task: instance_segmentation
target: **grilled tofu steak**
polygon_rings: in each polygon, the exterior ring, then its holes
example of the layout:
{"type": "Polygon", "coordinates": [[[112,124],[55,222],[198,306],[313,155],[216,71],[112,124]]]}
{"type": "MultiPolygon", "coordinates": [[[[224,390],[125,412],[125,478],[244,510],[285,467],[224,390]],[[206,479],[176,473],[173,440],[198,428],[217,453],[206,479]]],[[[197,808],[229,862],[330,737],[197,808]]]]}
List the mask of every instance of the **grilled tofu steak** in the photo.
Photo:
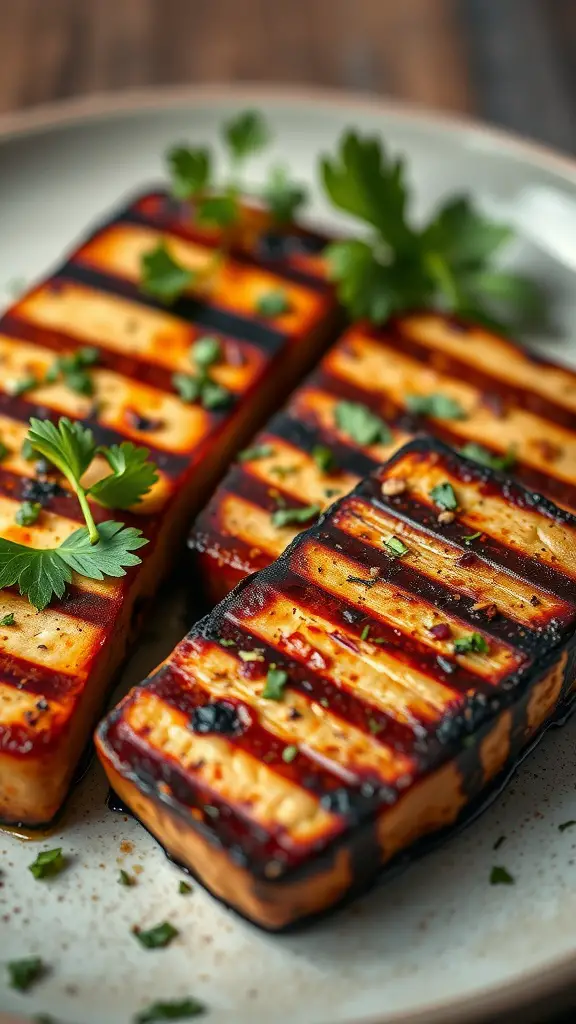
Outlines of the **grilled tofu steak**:
{"type": "Polygon", "coordinates": [[[329,908],[375,881],[382,867],[428,835],[461,821],[469,806],[501,779],[570,693],[575,669],[576,589],[576,517],[430,438],[409,442],[295,540],[275,563],[245,580],[179,644],[163,666],[110,713],[98,730],[97,749],[113,787],[174,858],[193,872],[215,895],[261,926],[275,931],[329,908]]]}
{"type": "Polygon", "coordinates": [[[512,473],[532,491],[545,494],[562,507],[576,510],[576,372],[537,359],[512,343],[489,332],[439,315],[425,314],[402,317],[381,329],[354,324],[325,356],[318,370],[297,390],[284,412],[274,418],[250,445],[246,460],[233,466],[195,525],[189,542],[198,554],[205,586],[213,602],[221,599],[241,578],[273,561],[305,523],[305,508],[326,507],[418,431],[426,430],[469,455],[512,473]],[[302,519],[274,513],[285,507],[299,511],[302,519]]]}
{"type": "MultiPolygon", "coordinates": [[[[9,590],[0,593],[0,617],[14,612],[15,626],[0,627],[0,821],[33,825],[48,822],[58,810],[113,675],[124,653],[134,614],[144,598],[156,591],[189,522],[254,424],[314,359],[334,317],[334,303],[324,282],[305,282],[261,267],[251,258],[224,257],[202,291],[191,290],[168,308],[140,291],[140,261],[161,239],[186,268],[201,269],[215,254],[211,243],[190,241],[157,213],[147,216],[147,198],[126,208],[80,246],[55,275],[26,294],[0,320],[0,439],[7,450],[0,464],[0,536],[34,547],[55,545],[83,523],[78,504],[60,478],[41,465],[41,478],[20,452],[30,416],[57,419],[61,414],[84,422],[102,445],[128,440],[148,447],[161,477],[148,497],[121,520],[141,527],[151,543],[143,550],[143,565],[120,580],[97,583],[77,578],[66,599],[37,614],[24,598],[9,590]],[[79,376],[50,373],[57,359],[87,346],[97,349],[95,365],[79,376]],[[209,391],[193,397],[195,344],[210,335],[209,391]],[[34,526],[18,526],[14,518],[22,498],[42,503],[42,513],[34,526]],[[259,296],[281,290],[286,308],[276,316],[258,313],[259,296]],[[175,372],[193,383],[186,401],[173,384],[175,372]]],[[[109,511],[94,507],[98,520],[110,518],[109,511]]]]}

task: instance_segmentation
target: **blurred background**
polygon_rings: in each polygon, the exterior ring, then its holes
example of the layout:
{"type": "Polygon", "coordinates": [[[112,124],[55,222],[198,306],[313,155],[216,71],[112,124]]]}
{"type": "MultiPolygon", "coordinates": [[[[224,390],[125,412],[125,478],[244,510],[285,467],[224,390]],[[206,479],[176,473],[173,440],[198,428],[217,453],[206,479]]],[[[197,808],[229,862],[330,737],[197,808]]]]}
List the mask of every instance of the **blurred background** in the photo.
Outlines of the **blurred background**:
{"type": "Polygon", "coordinates": [[[471,114],[568,151],[576,151],[576,0],[285,0],[0,0],[2,55],[0,63],[0,113],[84,94],[164,84],[267,80],[369,91],[439,109],[471,114]]]}

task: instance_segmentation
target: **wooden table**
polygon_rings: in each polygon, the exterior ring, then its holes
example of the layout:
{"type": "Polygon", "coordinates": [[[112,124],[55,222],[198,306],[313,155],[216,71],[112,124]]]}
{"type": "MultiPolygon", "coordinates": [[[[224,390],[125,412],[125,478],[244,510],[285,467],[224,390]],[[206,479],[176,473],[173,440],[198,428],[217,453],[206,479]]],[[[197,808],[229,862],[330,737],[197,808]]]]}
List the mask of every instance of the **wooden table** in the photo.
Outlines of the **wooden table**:
{"type": "MultiPolygon", "coordinates": [[[[0,112],[88,93],[170,83],[234,80],[263,80],[315,84],[376,92],[424,105],[472,114],[571,152],[576,151],[576,0],[0,0],[2,55],[0,62],[0,112]]],[[[552,1020],[542,1010],[541,1024],[573,1024],[574,1014],[552,1020]]]]}
{"type": "Polygon", "coordinates": [[[0,112],[80,94],[155,84],[231,80],[268,80],[317,84],[379,92],[428,106],[472,113],[568,151],[576,149],[576,0],[0,0],[2,55],[0,63],[0,112]]]}

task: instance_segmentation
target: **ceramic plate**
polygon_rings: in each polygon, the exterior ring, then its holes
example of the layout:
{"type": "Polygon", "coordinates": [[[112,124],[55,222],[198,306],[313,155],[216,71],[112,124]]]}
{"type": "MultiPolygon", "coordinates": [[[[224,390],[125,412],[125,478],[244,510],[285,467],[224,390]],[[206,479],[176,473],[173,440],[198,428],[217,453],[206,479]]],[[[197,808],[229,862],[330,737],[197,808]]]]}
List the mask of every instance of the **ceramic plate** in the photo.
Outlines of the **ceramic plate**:
{"type": "MultiPolygon", "coordinates": [[[[576,816],[576,720],[561,729],[550,731],[519,772],[503,797],[461,835],[361,901],[299,935],[268,937],[227,911],[197,885],[189,897],[178,894],[179,875],[150,836],[133,820],[108,810],[103,775],[94,764],[68,804],[60,826],[37,844],[1,834],[0,960],[40,954],[52,965],[51,974],[27,996],[8,990],[0,975],[0,1008],[25,1014],[47,1013],[63,1024],[128,1024],[142,1007],[155,1000],[195,995],[210,1007],[209,1024],[423,1024],[478,1021],[497,1011],[509,1021],[512,1010],[527,1022],[537,1000],[567,988],[576,951],[576,829],[558,827],[576,816]],[[65,873],[48,883],[36,883],[26,868],[39,850],[61,845],[71,860],[65,873]],[[181,932],[169,950],[145,951],[131,936],[132,925],[150,926],[168,918],[181,932]],[[490,887],[492,865],[503,864],[516,878],[515,886],[490,887]],[[116,882],[121,866],[137,876],[137,885],[125,889],[116,882]]],[[[297,95],[262,89],[218,89],[91,101],[0,120],[0,281],[8,292],[47,270],[100,213],[131,190],[158,180],[162,172],[162,154],[172,141],[213,142],[222,119],[245,105],[256,105],[269,115],[275,129],[275,149],[254,165],[252,177],[256,183],[272,159],[286,160],[300,178],[311,181],[319,151],[330,149],[346,126],[377,133],[407,155],[419,212],[446,193],[471,190],[486,206],[524,217],[527,199],[539,209],[526,220],[528,234],[542,228],[543,246],[523,237],[513,252],[514,263],[537,273],[550,290],[556,322],[555,336],[535,341],[567,362],[576,363],[574,270],[576,233],[568,229],[576,198],[576,168],[565,159],[481,127],[342,95],[297,95]]],[[[153,631],[136,652],[127,674],[134,682],[152,668],[186,629],[177,597],[153,621],[153,631]]],[[[312,212],[327,215],[320,202],[312,212]]]]}

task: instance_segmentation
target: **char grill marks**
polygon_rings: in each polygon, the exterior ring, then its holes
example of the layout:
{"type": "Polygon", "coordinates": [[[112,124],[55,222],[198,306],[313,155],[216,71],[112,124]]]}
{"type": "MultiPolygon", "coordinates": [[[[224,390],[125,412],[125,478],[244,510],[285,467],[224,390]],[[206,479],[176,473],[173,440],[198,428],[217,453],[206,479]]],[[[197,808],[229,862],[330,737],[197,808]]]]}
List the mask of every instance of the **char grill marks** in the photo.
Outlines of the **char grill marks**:
{"type": "MultiPolygon", "coordinates": [[[[549,663],[554,651],[575,630],[576,602],[574,594],[576,519],[465,463],[438,442],[413,441],[338,503],[271,566],[245,581],[178,645],[165,669],[131,694],[101,729],[101,743],[109,746],[125,772],[149,780],[152,760],[161,795],[201,814],[206,801],[227,807],[238,828],[243,821],[252,863],[262,872],[271,857],[293,866],[365,814],[396,801],[411,786],[460,751],[484,725],[516,700],[549,663]],[[200,703],[233,702],[243,729],[198,735],[191,710],[200,703]],[[438,522],[439,510],[427,493],[441,480],[451,482],[457,502],[452,532],[438,522]],[[186,799],[181,799],[170,787],[170,771],[186,777],[186,799]],[[394,497],[385,494],[392,479],[404,484],[394,497]],[[511,570],[506,557],[511,551],[516,560],[511,570]],[[509,530],[512,515],[518,528],[509,530]]],[[[208,814],[211,829],[225,842],[219,819],[208,814]]]]}
{"type": "MultiPolygon", "coordinates": [[[[254,442],[256,450],[263,444],[274,449],[274,455],[249,461],[231,471],[197,523],[190,544],[241,576],[270,562],[302,526],[277,529],[270,521],[269,489],[278,489],[289,504],[304,506],[318,502],[325,508],[340,495],[338,473],[327,475],[314,463],[314,450],[321,446],[330,450],[343,482],[362,477],[417,432],[425,429],[458,450],[473,444],[485,458],[508,459],[510,473],[533,492],[546,494],[562,507],[576,510],[576,373],[537,361],[506,340],[436,315],[402,317],[380,330],[357,325],[349,329],[324,358],[317,372],[294,394],[285,413],[276,417],[254,442]],[[341,424],[341,402],[357,403],[383,419],[389,430],[372,445],[364,445],[341,424]],[[421,399],[440,396],[451,401],[454,417],[414,414],[414,395],[421,399]],[[307,464],[307,473],[294,471],[300,462],[307,464]]],[[[206,571],[216,576],[218,567],[206,571]]]]}
{"type": "MultiPolygon", "coordinates": [[[[311,334],[321,333],[334,304],[327,287],[320,284],[321,268],[309,261],[308,274],[285,274],[281,262],[268,269],[239,253],[222,260],[207,289],[193,290],[168,308],[140,291],[140,257],[166,238],[176,256],[192,269],[203,267],[213,256],[217,239],[188,230],[182,209],[177,225],[167,198],[144,196],[109,221],[74,252],[53,277],[32,288],[0,319],[0,440],[8,449],[0,465],[0,535],[33,546],[55,546],[84,522],[77,502],[61,475],[24,457],[21,451],[30,416],[55,420],[64,415],[90,426],[98,443],[108,445],[129,441],[146,446],[159,469],[159,481],[135,511],[122,512],[122,522],[143,529],[150,543],[144,553],[145,560],[155,550],[169,505],[194,471],[206,476],[206,455],[215,456],[210,446],[248,419],[247,402],[265,398],[268,377],[294,358],[297,366],[305,362],[302,352],[311,334]],[[218,340],[219,356],[209,369],[210,377],[231,395],[226,407],[211,410],[179,398],[172,375],[198,373],[191,352],[196,341],[209,334],[218,340]],[[88,346],[97,350],[97,358],[87,369],[87,394],[75,389],[64,379],[45,381],[59,357],[69,356],[88,346]],[[285,292],[289,311],[274,319],[258,314],[258,298],[272,289],[285,292]],[[43,507],[36,525],[21,528],[13,520],[20,501],[38,499],[43,507]],[[31,377],[36,385],[20,391],[19,383],[31,377]]],[[[41,626],[34,623],[34,611],[14,589],[0,593],[0,617],[14,611],[16,625],[0,629],[0,688],[3,703],[0,719],[0,749],[23,754],[36,744],[44,748],[58,739],[58,728],[71,716],[76,698],[105,648],[132,580],[76,581],[65,597],[43,613],[41,626]],[[37,716],[34,702],[44,694],[50,706],[37,716]]],[[[94,503],[92,510],[97,523],[114,517],[114,513],[94,503]]],[[[110,470],[105,460],[96,458],[90,471],[102,475],[110,470]]]]}

